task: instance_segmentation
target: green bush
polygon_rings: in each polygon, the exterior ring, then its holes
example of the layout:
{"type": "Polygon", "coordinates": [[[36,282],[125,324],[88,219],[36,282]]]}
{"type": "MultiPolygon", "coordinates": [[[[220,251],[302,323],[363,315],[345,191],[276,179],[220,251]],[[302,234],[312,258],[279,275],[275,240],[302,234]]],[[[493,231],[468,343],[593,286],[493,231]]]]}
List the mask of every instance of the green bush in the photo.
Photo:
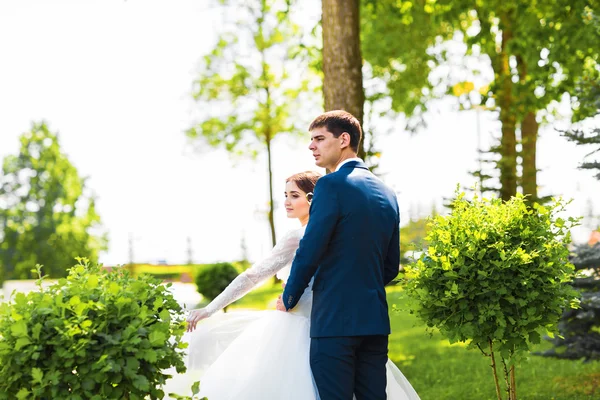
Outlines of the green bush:
{"type": "Polygon", "coordinates": [[[476,198],[469,203],[461,193],[453,204],[453,212],[447,216],[438,216],[432,219],[427,237],[429,248],[408,270],[407,290],[413,300],[413,311],[430,327],[435,327],[452,342],[467,342],[491,358],[495,381],[499,392],[495,361],[498,354],[502,364],[510,400],[516,398],[514,391],[514,364],[523,353],[529,351],[531,345],[540,343],[540,333],[556,333],[558,321],[565,307],[577,305],[577,293],[567,284],[572,280],[574,267],[568,261],[569,252],[566,246],[571,242],[569,230],[577,221],[571,218],[567,222],[555,215],[565,209],[561,199],[548,206],[535,205],[529,208],[523,196],[519,195],[506,202],[476,198]]]}
{"type": "Polygon", "coordinates": [[[199,270],[196,275],[195,280],[198,292],[210,301],[217,296],[235,279],[238,274],[238,271],[231,263],[223,262],[214,264],[207,265],[199,270]]]}
{"type": "Polygon", "coordinates": [[[179,372],[185,372],[182,352],[185,346],[180,340],[185,329],[182,310],[166,287],[147,275],[133,279],[123,268],[107,272],[98,266],[92,266],[84,259],[78,259],[79,264],[70,269],[68,277],[47,288],[39,290],[28,294],[17,293],[10,303],[0,304],[0,399],[125,399],[162,398],[164,394],[160,387],[169,376],[162,371],[174,367],[179,372]]]}
{"type": "Polygon", "coordinates": [[[154,273],[146,272],[145,274],[149,275],[153,277],[162,281],[167,280],[176,280],[180,278],[181,277],[181,273],[173,272],[172,273],[166,272],[158,272],[154,273]]]}

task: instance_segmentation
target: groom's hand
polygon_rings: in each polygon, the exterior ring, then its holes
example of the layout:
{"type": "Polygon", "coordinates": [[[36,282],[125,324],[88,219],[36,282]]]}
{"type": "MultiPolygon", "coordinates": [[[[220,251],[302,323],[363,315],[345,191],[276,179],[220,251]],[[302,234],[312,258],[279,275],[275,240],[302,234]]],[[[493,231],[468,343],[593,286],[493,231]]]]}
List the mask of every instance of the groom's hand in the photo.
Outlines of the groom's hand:
{"type": "Polygon", "coordinates": [[[280,311],[287,312],[287,310],[284,305],[282,299],[282,295],[279,295],[277,301],[276,305],[276,309],[280,311]]]}
{"type": "Polygon", "coordinates": [[[209,316],[208,312],[203,308],[195,310],[191,311],[189,316],[187,319],[187,332],[192,332],[196,327],[197,323],[203,319],[208,318],[209,316]]]}

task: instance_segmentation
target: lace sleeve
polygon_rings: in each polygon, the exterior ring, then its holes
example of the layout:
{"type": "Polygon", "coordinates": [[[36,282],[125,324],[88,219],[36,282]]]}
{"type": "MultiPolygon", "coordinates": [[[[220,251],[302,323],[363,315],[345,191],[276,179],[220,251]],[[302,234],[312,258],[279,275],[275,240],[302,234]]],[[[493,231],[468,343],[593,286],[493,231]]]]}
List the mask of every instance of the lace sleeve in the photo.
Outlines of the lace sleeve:
{"type": "Polygon", "coordinates": [[[298,247],[301,234],[301,230],[295,230],[287,233],[277,244],[271,251],[268,257],[256,263],[235,278],[222,293],[217,296],[205,309],[211,315],[227,306],[242,297],[264,280],[275,275],[279,270],[291,262],[298,247]]]}

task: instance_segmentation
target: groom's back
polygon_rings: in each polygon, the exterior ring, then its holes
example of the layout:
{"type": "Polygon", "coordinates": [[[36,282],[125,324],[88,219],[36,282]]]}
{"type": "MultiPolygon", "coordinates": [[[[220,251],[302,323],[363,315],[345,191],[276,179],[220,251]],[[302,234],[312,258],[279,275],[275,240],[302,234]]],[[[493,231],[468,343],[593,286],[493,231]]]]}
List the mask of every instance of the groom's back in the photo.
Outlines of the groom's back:
{"type": "Polygon", "coordinates": [[[349,163],[336,172],[320,179],[330,180],[331,189],[335,190],[339,208],[338,220],[324,256],[315,275],[311,332],[311,337],[378,335],[390,334],[390,329],[384,285],[397,274],[399,263],[399,243],[397,233],[399,221],[397,200],[395,194],[376,177],[361,163],[349,163]],[[393,253],[390,260],[390,247],[393,253]]]}

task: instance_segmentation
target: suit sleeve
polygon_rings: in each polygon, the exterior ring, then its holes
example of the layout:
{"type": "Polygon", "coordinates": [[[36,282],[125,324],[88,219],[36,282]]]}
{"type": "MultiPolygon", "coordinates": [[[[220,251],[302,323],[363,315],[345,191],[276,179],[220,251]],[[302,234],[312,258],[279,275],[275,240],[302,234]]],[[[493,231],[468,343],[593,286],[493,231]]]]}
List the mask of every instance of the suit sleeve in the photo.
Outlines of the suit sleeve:
{"type": "Polygon", "coordinates": [[[399,219],[398,219],[393,232],[388,248],[387,255],[384,261],[384,285],[388,284],[397,276],[399,272],[400,258],[400,247],[399,224],[399,219]]]}
{"type": "Polygon", "coordinates": [[[332,235],[338,222],[339,214],[339,207],[337,195],[332,180],[327,177],[319,179],[314,191],[314,197],[310,209],[310,218],[303,237],[300,241],[282,297],[283,302],[287,310],[294,308],[314,275],[328,247],[332,235]]]}

